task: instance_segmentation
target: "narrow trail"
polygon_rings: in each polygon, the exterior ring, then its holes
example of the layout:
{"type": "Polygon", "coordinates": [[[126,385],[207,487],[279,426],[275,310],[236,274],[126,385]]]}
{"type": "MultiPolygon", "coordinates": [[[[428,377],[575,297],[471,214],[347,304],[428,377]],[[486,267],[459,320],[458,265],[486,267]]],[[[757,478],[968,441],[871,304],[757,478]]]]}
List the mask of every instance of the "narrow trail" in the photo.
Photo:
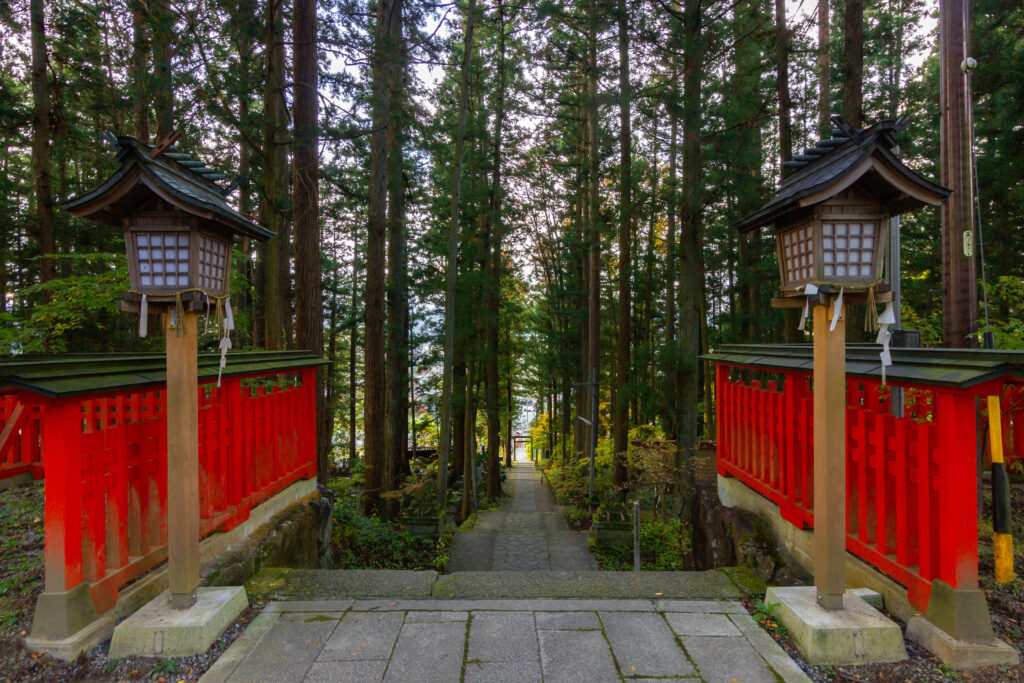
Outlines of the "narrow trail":
{"type": "Polygon", "coordinates": [[[535,571],[540,570],[597,571],[597,563],[587,547],[585,534],[571,531],[553,501],[551,492],[535,465],[528,461],[516,461],[506,480],[505,489],[510,495],[498,509],[479,513],[473,529],[457,532],[453,540],[447,572],[466,571],[535,571]]]}

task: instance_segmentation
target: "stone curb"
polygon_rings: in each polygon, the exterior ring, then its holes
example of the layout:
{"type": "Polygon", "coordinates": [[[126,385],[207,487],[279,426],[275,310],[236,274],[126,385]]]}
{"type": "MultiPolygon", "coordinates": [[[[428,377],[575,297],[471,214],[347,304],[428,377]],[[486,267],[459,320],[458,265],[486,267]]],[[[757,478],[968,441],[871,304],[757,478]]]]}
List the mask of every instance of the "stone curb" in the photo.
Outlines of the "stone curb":
{"type": "Polygon", "coordinates": [[[269,606],[253,620],[238,639],[225,651],[200,679],[200,683],[224,683],[248,655],[256,649],[263,637],[268,633],[281,617],[281,612],[275,611],[269,611],[269,606]]]}
{"type": "Polygon", "coordinates": [[[811,679],[772,637],[755,623],[752,617],[744,609],[743,613],[727,614],[729,618],[772,670],[787,683],[811,683],[811,679]]]}

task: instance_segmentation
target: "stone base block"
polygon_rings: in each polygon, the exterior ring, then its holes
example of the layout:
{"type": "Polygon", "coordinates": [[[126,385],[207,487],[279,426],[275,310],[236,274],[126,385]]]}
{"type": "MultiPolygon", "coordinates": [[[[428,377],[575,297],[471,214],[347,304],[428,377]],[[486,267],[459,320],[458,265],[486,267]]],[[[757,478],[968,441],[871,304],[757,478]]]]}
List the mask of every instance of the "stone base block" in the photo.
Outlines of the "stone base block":
{"type": "Polygon", "coordinates": [[[970,642],[956,639],[923,617],[917,616],[909,620],[907,628],[907,637],[922,645],[951,667],[958,669],[965,669],[997,665],[1016,665],[1020,663],[1020,656],[1016,649],[1005,642],[995,637],[986,642],[970,642]]]}
{"type": "Polygon", "coordinates": [[[197,592],[197,603],[187,610],[177,610],[170,607],[170,592],[164,592],[115,628],[109,654],[112,659],[135,655],[161,657],[176,657],[193,655],[206,652],[221,634],[249,606],[244,587],[234,587],[200,588],[197,592]]]}
{"type": "Polygon", "coordinates": [[[900,627],[869,605],[866,601],[849,591],[844,595],[843,610],[828,611],[817,605],[815,586],[805,587],[769,587],[764,601],[775,606],[775,613],[781,623],[787,628],[797,647],[812,665],[854,665],[900,661],[908,659],[900,627]]]}

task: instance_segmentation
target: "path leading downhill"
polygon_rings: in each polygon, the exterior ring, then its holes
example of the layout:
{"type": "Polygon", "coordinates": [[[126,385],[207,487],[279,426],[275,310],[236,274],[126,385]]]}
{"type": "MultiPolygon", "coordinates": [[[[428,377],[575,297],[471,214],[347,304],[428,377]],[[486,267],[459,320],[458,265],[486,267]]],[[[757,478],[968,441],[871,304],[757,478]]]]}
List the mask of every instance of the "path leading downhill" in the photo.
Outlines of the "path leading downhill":
{"type": "Polygon", "coordinates": [[[266,596],[284,599],[270,603],[203,677],[200,683],[310,682],[423,683],[637,683],[654,678],[712,683],[811,683],[801,670],[735,599],[741,593],[724,572],[599,572],[582,534],[570,531],[554,505],[550,493],[533,463],[519,462],[511,471],[505,488],[511,495],[499,509],[480,514],[474,529],[456,533],[446,576],[431,571],[357,570],[263,570],[249,586],[266,596]]]}
{"type": "Polygon", "coordinates": [[[446,572],[469,571],[535,571],[539,570],[598,571],[596,561],[587,548],[585,534],[571,531],[553,501],[550,491],[533,462],[517,461],[509,472],[504,488],[510,495],[498,509],[479,513],[473,529],[455,533],[446,572]]]}

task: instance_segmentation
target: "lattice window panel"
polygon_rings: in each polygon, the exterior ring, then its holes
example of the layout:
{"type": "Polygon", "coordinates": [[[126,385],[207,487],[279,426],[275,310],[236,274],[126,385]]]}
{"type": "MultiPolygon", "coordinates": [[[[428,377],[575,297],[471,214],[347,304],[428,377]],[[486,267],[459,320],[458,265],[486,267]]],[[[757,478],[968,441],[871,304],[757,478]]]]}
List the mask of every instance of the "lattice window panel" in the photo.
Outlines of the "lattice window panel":
{"type": "Polygon", "coordinates": [[[140,281],[141,285],[147,287],[186,287],[189,283],[189,233],[157,232],[153,233],[135,233],[136,247],[138,256],[140,281]]]}
{"type": "Polygon", "coordinates": [[[200,235],[199,242],[199,288],[204,289],[218,291],[225,289],[227,285],[225,281],[229,253],[228,244],[200,235]]]}
{"type": "Polygon", "coordinates": [[[814,269],[813,244],[813,234],[811,224],[785,231],[780,235],[787,283],[806,282],[813,279],[814,269]]]}
{"type": "Polygon", "coordinates": [[[847,278],[871,278],[875,272],[874,264],[876,241],[878,237],[877,222],[836,222],[834,223],[822,223],[822,241],[823,275],[826,279],[830,277],[847,278]]]}

